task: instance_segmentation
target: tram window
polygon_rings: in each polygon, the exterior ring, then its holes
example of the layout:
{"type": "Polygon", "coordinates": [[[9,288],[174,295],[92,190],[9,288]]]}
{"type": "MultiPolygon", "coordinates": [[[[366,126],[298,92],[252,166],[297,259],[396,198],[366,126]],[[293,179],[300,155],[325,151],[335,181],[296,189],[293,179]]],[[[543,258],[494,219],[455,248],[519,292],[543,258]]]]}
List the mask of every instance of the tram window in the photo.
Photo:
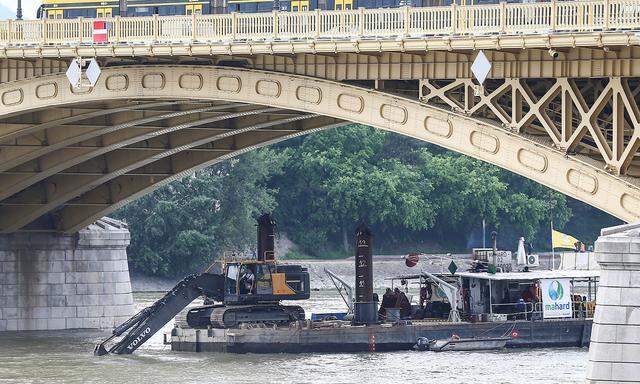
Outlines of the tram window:
{"type": "Polygon", "coordinates": [[[299,9],[299,7],[297,6],[293,6],[292,9],[292,11],[297,12],[299,9]]]}
{"type": "Polygon", "coordinates": [[[273,8],[273,7],[272,3],[268,2],[259,2],[261,3],[257,3],[257,11],[260,12],[268,12],[272,10],[273,8]]]}
{"type": "Polygon", "coordinates": [[[243,3],[239,4],[239,12],[244,13],[248,13],[257,12],[257,7],[256,3],[243,3]]]}
{"type": "Polygon", "coordinates": [[[147,16],[151,15],[151,11],[149,7],[138,7],[134,8],[134,11],[137,16],[147,16]]]}
{"type": "MultiPolygon", "coordinates": [[[[64,18],[62,17],[69,19],[83,17],[91,18],[95,17],[95,10],[91,9],[69,9],[64,11],[63,15],[62,12],[58,18],[64,18]]],[[[64,10],[58,10],[61,12],[64,10]]]]}
{"type": "Polygon", "coordinates": [[[351,5],[349,4],[345,4],[345,10],[350,10],[351,9],[351,5]]]}
{"type": "Polygon", "coordinates": [[[342,4],[336,4],[335,9],[338,10],[342,10],[342,4]]]}
{"type": "Polygon", "coordinates": [[[178,10],[176,6],[162,6],[164,7],[160,7],[159,11],[160,11],[159,15],[164,16],[170,16],[180,14],[183,12],[178,13],[178,10]]]}

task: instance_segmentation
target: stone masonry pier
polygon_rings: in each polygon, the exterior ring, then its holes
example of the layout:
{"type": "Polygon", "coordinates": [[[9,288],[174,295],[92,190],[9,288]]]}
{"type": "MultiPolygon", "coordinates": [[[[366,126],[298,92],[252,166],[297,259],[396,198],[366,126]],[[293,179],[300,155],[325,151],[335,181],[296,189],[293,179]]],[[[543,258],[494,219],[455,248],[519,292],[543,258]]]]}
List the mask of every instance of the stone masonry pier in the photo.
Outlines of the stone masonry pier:
{"type": "Polygon", "coordinates": [[[603,229],[595,245],[596,258],[602,269],[598,292],[596,309],[591,337],[587,375],[587,382],[591,384],[602,383],[640,383],[640,223],[603,229]]]}
{"type": "Polygon", "coordinates": [[[130,240],[130,234],[125,224],[109,218],[104,218],[73,235],[46,233],[17,233],[0,236],[0,331],[43,330],[85,328],[111,328],[129,318],[134,313],[126,250],[130,240]]]}

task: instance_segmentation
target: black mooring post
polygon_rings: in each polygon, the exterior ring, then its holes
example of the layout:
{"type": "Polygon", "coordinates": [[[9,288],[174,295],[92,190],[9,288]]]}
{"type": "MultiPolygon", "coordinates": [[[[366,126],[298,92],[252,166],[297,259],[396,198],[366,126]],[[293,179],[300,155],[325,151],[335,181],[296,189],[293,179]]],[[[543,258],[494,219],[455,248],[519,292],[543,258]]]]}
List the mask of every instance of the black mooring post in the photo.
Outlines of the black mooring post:
{"type": "Polygon", "coordinates": [[[354,324],[372,324],[377,323],[377,304],[373,299],[373,274],[372,251],[372,235],[370,231],[364,224],[360,224],[356,231],[356,249],[355,264],[356,284],[355,291],[354,324]]]}
{"type": "Polygon", "coordinates": [[[269,214],[264,214],[258,218],[258,228],[257,233],[258,245],[257,243],[258,252],[257,257],[259,261],[269,261],[275,259],[275,223],[269,214]]]}

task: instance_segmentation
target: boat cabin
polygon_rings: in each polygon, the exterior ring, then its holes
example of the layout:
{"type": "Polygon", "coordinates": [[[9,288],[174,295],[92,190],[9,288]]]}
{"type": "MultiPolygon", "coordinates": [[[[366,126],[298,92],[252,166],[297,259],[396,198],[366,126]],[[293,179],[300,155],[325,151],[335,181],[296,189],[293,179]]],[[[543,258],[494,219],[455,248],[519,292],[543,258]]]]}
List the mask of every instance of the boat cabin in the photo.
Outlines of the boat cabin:
{"type": "Polygon", "coordinates": [[[534,270],[525,272],[458,272],[454,274],[421,272],[420,274],[397,276],[390,278],[392,288],[399,286],[409,297],[412,303],[411,319],[444,319],[455,320],[456,317],[464,321],[477,322],[517,320],[542,320],[558,318],[592,318],[594,311],[600,270],[534,270]]]}
{"type": "Polygon", "coordinates": [[[462,311],[470,321],[541,320],[555,318],[593,318],[600,270],[538,270],[526,272],[489,273],[485,272],[460,272],[456,274],[459,279],[462,306],[462,311]]]}

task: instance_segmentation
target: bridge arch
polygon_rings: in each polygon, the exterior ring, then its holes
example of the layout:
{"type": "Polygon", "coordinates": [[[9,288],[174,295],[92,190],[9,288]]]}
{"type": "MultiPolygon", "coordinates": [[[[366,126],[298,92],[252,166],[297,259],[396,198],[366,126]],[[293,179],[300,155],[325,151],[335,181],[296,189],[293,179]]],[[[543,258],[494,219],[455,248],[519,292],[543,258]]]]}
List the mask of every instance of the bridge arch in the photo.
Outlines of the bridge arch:
{"type": "MultiPolygon", "coordinates": [[[[183,99],[260,106],[256,108],[181,124],[153,132],[146,131],[89,149],[71,145],[135,125],[129,122],[89,132],[80,130],[68,139],[35,147],[15,144],[21,135],[30,135],[59,123],[65,119],[27,126],[8,123],[0,124],[0,144],[8,144],[0,147],[0,232],[11,232],[24,227],[43,215],[55,211],[54,229],[64,232],[74,232],[132,200],[190,172],[258,147],[299,135],[355,122],[419,139],[487,162],[519,174],[605,211],[625,221],[640,219],[640,188],[628,179],[605,172],[602,164],[586,157],[570,156],[534,139],[508,130],[492,122],[470,117],[399,96],[327,80],[267,71],[223,67],[146,65],[105,68],[98,83],[93,89],[73,90],[63,73],[0,84],[0,120],[50,108],[111,100],[143,101],[149,104],[178,103],[183,99]],[[56,173],[98,156],[126,150],[127,146],[163,134],[188,129],[201,123],[278,111],[298,111],[283,119],[273,120],[193,137],[187,142],[168,143],[166,148],[149,150],[147,154],[133,160],[125,152],[113,158],[101,175],[66,174],[62,177],[56,173]],[[150,174],[130,176],[134,170],[171,155],[171,173],[161,176],[150,174]],[[54,157],[65,152],[64,159],[57,158],[48,169],[22,169],[21,165],[45,155],[54,157]],[[227,146],[200,153],[194,149],[214,141],[227,146]],[[295,123],[296,129],[266,130],[271,126],[295,123]]],[[[207,112],[220,111],[230,104],[204,106],[207,112]]]]}

